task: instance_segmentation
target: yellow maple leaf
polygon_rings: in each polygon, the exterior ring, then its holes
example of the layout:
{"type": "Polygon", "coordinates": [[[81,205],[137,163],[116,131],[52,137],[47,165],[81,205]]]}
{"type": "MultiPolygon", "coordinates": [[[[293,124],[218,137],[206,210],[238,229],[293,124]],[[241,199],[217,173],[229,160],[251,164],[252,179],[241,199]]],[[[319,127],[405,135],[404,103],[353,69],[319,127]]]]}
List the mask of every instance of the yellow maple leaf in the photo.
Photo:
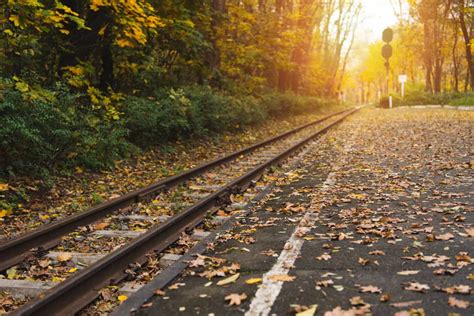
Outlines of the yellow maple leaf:
{"type": "Polygon", "coordinates": [[[19,27],[20,25],[20,19],[18,15],[11,15],[9,18],[10,21],[13,22],[16,27],[19,27]]]}
{"type": "Polygon", "coordinates": [[[134,45],[129,40],[125,39],[120,39],[116,40],[117,45],[121,47],[133,47],[134,45]]]}
{"type": "Polygon", "coordinates": [[[0,192],[4,191],[8,191],[9,189],[9,185],[5,183],[0,183],[0,192]]]}
{"type": "Polygon", "coordinates": [[[1,209],[0,212],[0,218],[2,218],[6,216],[11,214],[11,211],[5,209],[1,209]]]}
{"type": "Polygon", "coordinates": [[[129,298],[125,295],[119,295],[121,296],[117,296],[119,297],[117,298],[119,302],[122,302],[128,299],[129,298]]]}

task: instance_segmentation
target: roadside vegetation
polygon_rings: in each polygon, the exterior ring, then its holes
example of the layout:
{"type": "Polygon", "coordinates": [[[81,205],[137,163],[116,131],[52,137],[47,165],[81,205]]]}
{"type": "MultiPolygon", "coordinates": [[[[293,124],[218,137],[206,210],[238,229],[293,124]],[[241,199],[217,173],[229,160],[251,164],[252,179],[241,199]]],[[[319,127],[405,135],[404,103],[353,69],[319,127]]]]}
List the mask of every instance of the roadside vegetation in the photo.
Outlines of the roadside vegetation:
{"type": "MultiPolygon", "coordinates": [[[[421,90],[416,91],[411,91],[406,94],[403,99],[400,94],[394,94],[392,97],[393,107],[402,106],[427,105],[439,105],[462,106],[474,106],[474,92],[468,92],[467,93],[461,92],[448,92],[435,94],[421,90]]],[[[383,107],[388,107],[388,97],[384,95],[379,102],[379,105],[383,107]]]]}
{"type": "Polygon", "coordinates": [[[89,0],[73,1],[11,0],[0,4],[2,15],[0,26],[0,178],[5,182],[24,176],[45,180],[52,174],[69,173],[77,169],[103,170],[114,167],[116,161],[136,155],[144,149],[163,146],[180,139],[197,139],[260,124],[269,118],[284,117],[314,111],[337,103],[337,92],[343,81],[348,44],[354,39],[349,30],[355,26],[361,8],[350,2],[343,3],[337,8],[330,4],[322,5],[315,1],[302,1],[291,7],[282,2],[201,1],[149,0],[130,1],[118,0],[105,1],[89,0]]]}

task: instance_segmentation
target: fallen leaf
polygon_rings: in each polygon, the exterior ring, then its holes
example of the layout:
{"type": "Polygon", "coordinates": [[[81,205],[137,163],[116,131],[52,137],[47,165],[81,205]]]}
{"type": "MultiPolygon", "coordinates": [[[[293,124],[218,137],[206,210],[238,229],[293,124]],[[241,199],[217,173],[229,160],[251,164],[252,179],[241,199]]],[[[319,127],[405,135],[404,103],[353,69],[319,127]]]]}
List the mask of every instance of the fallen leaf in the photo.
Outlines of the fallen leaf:
{"type": "Polygon", "coordinates": [[[124,295],[119,295],[117,299],[118,299],[119,302],[122,302],[128,299],[128,296],[124,295]]]}
{"type": "Polygon", "coordinates": [[[324,316],[354,316],[356,315],[354,309],[347,310],[343,310],[340,306],[338,306],[331,311],[326,311],[324,314],[324,316]]]}
{"type": "Polygon", "coordinates": [[[380,250],[376,250],[369,252],[369,255],[385,255],[385,252],[380,250]]]}
{"type": "Polygon", "coordinates": [[[405,285],[404,289],[407,290],[419,292],[424,292],[430,289],[430,288],[428,285],[419,283],[417,282],[410,282],[406,285],[405,285]]]}
{"type": "Polygon", "coordinates": [[[102,230],[109,226],[109,223],[103,222],[99,222],[101,223],[98,223],[94,225],[93,226],[95,230],[102,230]]]}
{"type": "Polygon", "coordinates": [[[360,305],[364,305],[366,304],[363,299],[359,296],[355,296],[357,297],[352,297],[350,300],[351,305],[355,306],[360,305]]]}
{"type": "Polygon", "coordinates": [[[262,278],[252,278],[247,280],[246,279],[245,283],[250,285],[255,284],[262,282],[262,278]]]}
{"type": "Polygon", "coordinates": [[[379,301],[382,302],[387,302],[391,299],[390,298],[389,294],[385,293],[381,295],[379,301]]]}
{"type": "Polygon", "coordinates": [[[454,238],[454,235],[450,233],[446,233],[441,235],[435,236],[435,239],[445,241],[449,240],[454,238]]]}
{"type": "Polygon", "coordinates": [[[454,307],[465,309],[469,307],[470,303],[469,301],[459,300],[454,297],[450,296],[448,300],[448,305],[454,307]]]}
{"type": "Polygon", "coordinates": [[[316,285],[322,287],[327,287],[334,284],[334,281],[330,279],[331,280],[324,280],[316,282],[316,285]]]}
{"type": "Polygon", "coordinates": [[[405,275],[403,276],[411,275],[415,275],[419,273],[421,271],[419,270],[403,270],[405,271],[400,271],[396,273],[399,275],[405,275]]]}
{"type": "Polygon", "coordinates": [[[468,285],[456,285],[458,286],[449,287],[441,289],[442,291],[447,293],[450,294],[470,294],[471,290],[472,290],[470,286],[468,285]]]}
{"type": "Polygon", "coordinates": [[[359,257],[358,260],[359,264],[361,264],[363,266],[367,265],[370,261],[370,260],[359,257]]]}
{"type": "Polygon", "coordinates": [[[365,293],[381,293],[382,291],[381,289],[375,286],[370,285],[368,286],[360,286],[360,292],[365,293]]]}
{"type": "Polygon", "coordinates": [[[421,304],[422,302],[422,300],[416,300],[412,301],[401,302],[393,303],[389,304],[394,307],[401,308],[408,307],[414,305],[421,304]]]}
{"type": "Polygon", "coordinates": [[[247,298],[247,295],[244,293],[241,294],[233,293],[225,297],[226,302],[228,299],[229,303],[229,306],[235,305],[237,306],[241,304],[241,302],[247,298]]]}
{"type": "Polygon", "coordinates": [[[69,253],[63,253],[65,252],[61,253],[57,256],[57,260],[60,262],[66,262],[72,259],[72,255],[69,253]]]}
{"type": "Polygon", "coordinates": [[[325,253],[323,254],[320,256],[315,258],[318,260],[321,261],[323,260],[326,261],[330,259],[331,259],[331,255],[327,254],[329,253],[325,253]]]}
{"type": "Polygon", "coordinates": [[[160,296],[164,296],[166,295],[165,291],[158,289],[156,290],[155,290],[154,294],[160,296]]]}
{"type": "Polygon", "coordinates": [[[296,277],[295,276],[291,276],[284,274],[280,274],[282,275],[272,275],[266,278],[272,281],[281,281],[283,282],[294,281],[296,277]]]}
{"type": "Polygon", "coordinates": [[[295,316],[312,316],[316,313],[318,306],[319,305],[312,305],[310,308],[304,311],[296,313],[295,316]]]}
{"type": "Polygon", "coordinates": [[[465,230],[468,236],[470,237],[474,237],[474,227],[468,227],[470,228],[465,228],[465,230]]]}
{"type": "Polygon", "coordinates": [[[6,191],[9,190],[9,185],[5,183],[0,183],[0,192],[6,191]]]}
{"type": "Polygon", "coordinates": [[[217,281],[217,285],[222,286],[222,285],[226,285],[232,283],[233,283],[239,278],[240,274],[241,273],[237,273],[225,279],[221,280],[218,283],[217,281]]]}

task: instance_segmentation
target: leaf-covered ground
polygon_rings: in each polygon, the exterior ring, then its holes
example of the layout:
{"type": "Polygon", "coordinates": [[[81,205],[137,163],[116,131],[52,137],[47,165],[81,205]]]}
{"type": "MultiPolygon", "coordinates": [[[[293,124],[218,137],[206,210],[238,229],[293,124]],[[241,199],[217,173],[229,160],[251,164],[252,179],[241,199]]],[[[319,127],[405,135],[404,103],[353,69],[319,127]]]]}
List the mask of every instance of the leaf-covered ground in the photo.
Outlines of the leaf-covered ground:
{"type": "Polygon", "coordinates": [[[14,182],[4,183],[0,182],[0,225],[0,237],[9,236],[32,229],[51,222],[60,217],[81,211],[92,205],[102,202],[140,187],[147,185],[164,177],[175,174],[217,157],[254,143],[262,139],[275,135],[299,125],[337,111],[335,108],[327,108],[313,114],[290,117],[286,119],[270,120],[264,124],[236,133],[223,135],[207,139],[196,139],[170,144],[159,150],[150,150],[132,160],[124,161],[118,161],[114,170],[94,173],[77,168],[74,174],[68,177],[57,177],[50,179],[49,184],[42,181],[27,179],[20,179],[14,182]]]}
{"type": "Polygon", "coordinates": [[[474,167],[474,113],[445,110],[398,109],[394,110],[364,109],[322,138],[318,147],[305,158],[305,166],[288,174],[292,176],[273,192],[273,196],[230,231],[222,235],[207,253],[191,262],[188,271],[170,287],[156,292],[156,296],[141,311],[141,315],[168,314],[236,315],[251,311],[248,315],[268,314],[289,315],[363,315],[369,313],[376,315],[472,315],[474,311],[473,289],[474,285],[474,216],[473,197],[474,167]]]}

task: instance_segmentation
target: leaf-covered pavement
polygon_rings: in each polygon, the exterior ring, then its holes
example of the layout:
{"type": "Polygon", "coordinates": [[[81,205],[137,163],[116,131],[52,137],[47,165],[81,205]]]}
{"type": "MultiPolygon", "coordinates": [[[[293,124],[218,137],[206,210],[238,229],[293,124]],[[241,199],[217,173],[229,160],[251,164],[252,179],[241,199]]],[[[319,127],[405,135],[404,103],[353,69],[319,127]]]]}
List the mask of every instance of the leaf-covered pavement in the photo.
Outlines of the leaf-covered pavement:
{"type": "Polygon", "coordinates": [[[301,313],[305,315],[363,315],[369,313],[376,315],[472,315],[474,311],[473,289],[474,285],[473,195],[474,169],[473,145],[474,114],[445,110],[420,110],[408,109],[392,110],[364,109],[322,138],[319,146],[306,159],[306,167],[289,173],[288,180],[275,190],[274,195],[238,226],[224,235],[201,257],[190,263],[190,267],[174,286],[163,290],[141,310],[141,314],[200,314],[204,315],[241,314],[256,315],[260,312],[282,315],[301,313]],[[270,294],[259,299],[267,286],[270,294]],[[296,253],[296,259],[287,254],[296,253]]]}

